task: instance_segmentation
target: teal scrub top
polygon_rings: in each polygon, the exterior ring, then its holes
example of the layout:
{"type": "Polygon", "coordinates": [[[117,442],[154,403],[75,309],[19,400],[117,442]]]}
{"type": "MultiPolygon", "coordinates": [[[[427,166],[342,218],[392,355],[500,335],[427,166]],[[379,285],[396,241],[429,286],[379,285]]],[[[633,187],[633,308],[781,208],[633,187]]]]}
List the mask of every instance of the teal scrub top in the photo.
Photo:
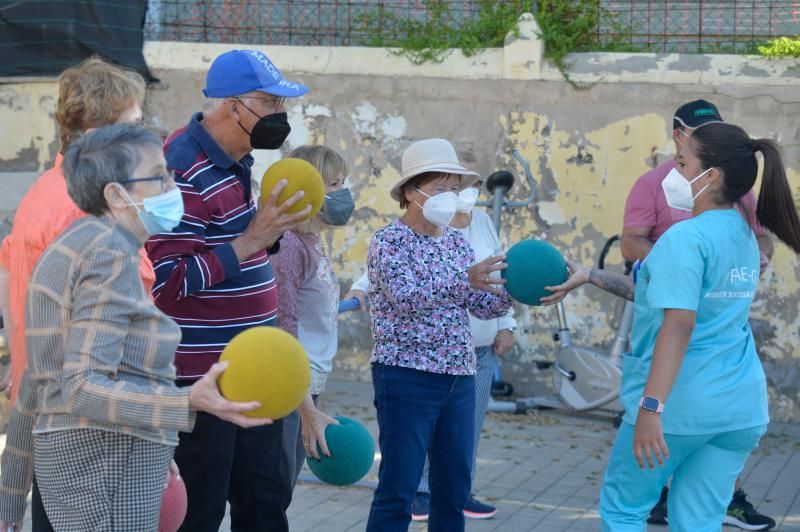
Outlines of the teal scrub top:
{"type": "Polygon", "coordinates": [[[748,316],[759,278],[759,251],[755,237],[745,219],[735,209],[707,211],[691,219],[677,223],[659,238],[644,261],[635,269],[634,320],[631,338],[632,352],[624,356],[621,401],[625,409],[624,420],[633,425],[640,410],[639,405],[650,369],[657,336],[662,325],[665,309],[684,309],[696,312],[696,325],[675,383],[666,401],[662,419],[664,433],[682,435],[710,434],[765,425],[769,422],[765,374],[757,355],[748,316]]]}

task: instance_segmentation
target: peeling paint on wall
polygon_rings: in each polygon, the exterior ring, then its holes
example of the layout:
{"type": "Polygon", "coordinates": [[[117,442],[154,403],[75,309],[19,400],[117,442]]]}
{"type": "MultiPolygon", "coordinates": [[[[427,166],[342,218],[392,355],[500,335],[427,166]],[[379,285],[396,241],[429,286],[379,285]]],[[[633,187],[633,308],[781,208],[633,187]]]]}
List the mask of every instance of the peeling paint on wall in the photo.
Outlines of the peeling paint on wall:
{"type": "Polygon", "coordinates": [[[57,86],[53,83],[25,83],[12,85],[0,85],[0,140],[0,165],[3,171],[22,171],[43,170],[51,163],[58,148],[58,142],[54,117],[57,94],[57,86]]]}
{"type": "MultiPolygon", "coordinates": [[[[516,147],[535,169],[539,201],[531,208],[504,213],[502,237],[508,244],[530,237],[547,239],[567,256],[588,264],[595,263],[606,240],[621,231],[624,202],[636,178],[672,156],[673,144],[669,135],[670,121],[657,113],[645,113],[581,131],[562,127],[557,117],[535,112],[514,112],[497,117],[503,129],[503,145],[516,147]]],[[[797,258],[784,246],[778,244],[771,268],[763,280],[751,317],[769,379],[774,419],[800,419],[798,408],[797,379],[786,379],[787,373],[797,376],[800,363],[798,302],[800,298],[797,258]]],[[[399,210],[386,192],[399,177],[399,164],[376,165],[374,161],[369,166],[374,177],[355,179],[361,183],[355,188],[358,210],[353,224],[342,230],[333,231],[329,238],[332,254],[345,285],[363,271],[368,241],[364,236],[385,224],[399,210]]],[[[555,346],[551,336],[556,327],[556,316],[553,308],[517,308],[520,327],[515,357],[506,357],[506,371],[517,388],[523,390],[535,380],[549,377],[531,371],[535,359],[552,358],[555,346]]],[[[574,339],[578,343],[602,346],[610,343],[621,309],[621,301],[591,287],[571,295],[566,304],[574,339]]],[[[354,111],[355,145],[343,142],[347,152],[373,149],[373,155],[384,143],[394,145],[394,139],[374,136],[378,113],[374,106],[362,104],[354,111]]],[[[337,364],[351,371],[362,372],[367,368],[369,342],[357,341],[344,346],[337,364]]],[[[343,330],[357,338],[364,338],[368,321],[362,314],[342,321],[343,330]]],[[[506,153],[498,157],[497,167],[513,168],[520,177],[523,172],[506,153]]],[[[621,270],[621,254],[617,250],[608,257],[611,267],[621,270]]],[[[800,173],[790,168],[789,177],[794,188],[800,187],[800,173]]],[[[354,164],[363,168],[365,159],[361,156],[354,164]]],[[[526,188],[519,178],[517,187],[526,188]]]]}
{"type": "MultiPolygon", "coordinates": [[[[327,231],[326,241],[343,290],[363,272],[370,236],[402,212],[387,192],[400,177],[401,151],[412,141],[429,137],[449,138],[463,158],[487,177],[493,170],[510,169],[518,178],[510,197],[523,198],[528,192],[522,170],[509,155],[512,145],[529,161],[537,182],[537,204],[504,213],[502,237],[507,244],[529,237],[546,238],[570,258],[593,264],[607,238],[620,232],[624,202],[635,178],[672,155],[671,113],[678,104],[697,97],[713,100],[727,119],[742,123],[752,134],[780,139],[785,149],[793,189],[800,190],[800,99],[795,89],[784,87],[727,85],[713,93],[701,86],[660,83],[602,83],[587,91],[576,92],[562,81],[461,80],[345,75],[296,76],[284,67],[287,77],[300,79],[311,87],[309,95],[286,106],[293,132],[281,151],[257,151],[254,179],[258,180],[266,167],[293,148],[306,143],[325,143],[343,153],[350,167],[349,181],[356,199],[356,210],[348,227],[327,231]]],[[[773,419],[800,421],[800,290],[798,258],[780,244],[762,281],[752,314],[753,327],[769,381],[773,419]]],[[[12,164],[35,164],[39,172],[50,163],[57,138],[52,115],[56,84],[0,85],[0,164],[26,159],[12,164]]],[[[536,370],[533,360],[553,357],[554,348],[555,310],[548,308],[518,308],[517,348],[504,359],[504,378],[525,394],[550,377],[536,370]]],[[[150,88],[145,113],[171,130],[185,125],[190,115],[202,107],[202,75],[184,70],[160,70],[155,74],[173,89],[150,88]]],[[[620,301],[591,287],[570,296],[566,303],[575,342],[601,346],[611,341],[620,301]]],[[[368,318],[364,313],[351,313],[340,319],[340,350],[335,364],[354,378],[368,378],[370,338],[368,318]]],[[[609,258],[609,268],[621,269],[621,256],[615,247],[609,258]]]]}

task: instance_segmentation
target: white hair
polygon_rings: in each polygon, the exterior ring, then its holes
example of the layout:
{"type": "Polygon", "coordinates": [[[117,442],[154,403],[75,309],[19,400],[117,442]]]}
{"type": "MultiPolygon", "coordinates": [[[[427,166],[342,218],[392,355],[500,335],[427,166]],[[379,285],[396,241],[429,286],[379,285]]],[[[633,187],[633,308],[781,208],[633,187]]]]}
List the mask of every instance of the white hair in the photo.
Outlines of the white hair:
{"type": "Polygon", "coordinates": [[[221,108],[226,99],[227,98],[217,98],[207,97],[204,104],[203,109],[203,114],[212,114],[221,108]]]}

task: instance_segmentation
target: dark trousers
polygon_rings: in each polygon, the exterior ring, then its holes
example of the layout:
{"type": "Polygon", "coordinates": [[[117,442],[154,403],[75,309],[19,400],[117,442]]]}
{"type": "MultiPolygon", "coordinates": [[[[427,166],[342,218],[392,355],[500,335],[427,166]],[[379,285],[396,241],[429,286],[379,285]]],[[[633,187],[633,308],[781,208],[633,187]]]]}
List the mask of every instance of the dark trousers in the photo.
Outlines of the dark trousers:
{"type": "Polygon", "coordinates": [[[34,475],[33,480],[31,500],[31,510],[32,532],[54,532],[45,511],[35,475],[34,475]]]}
{"type": "Polygon", "coordinates": [[[378,487],[375,492],[367,526],[367,532],[384,532],[407,531],[411,518],[411,504],[416,492],[428,450],[430,454],[430,467],[429,480],[431,492],[428,532],[457,532],[465,530],[463,510],[471,489],[471,466],[474,443],[475,386],[473,376],[458,376],[439,374],[373,363],[372,373],[379,430],[379,444],[381,452],[378,487]]]}
{"type": "Polygon", "coordinates": [[[187,515],[180,530],[188,532],[217,532],[224,517],[227,500],[230,504],[231,530],[235,532],[289,531],[286,512],[290,504],[296,479],[296,472],[303,464],[302,445],[298,451],[300,423],[297,411],[267,426],[244,429],[206,413],[198,412],[194,430],[190,433],[180,433],[180,441],[174,455],[187,489],[188,501],[187,515]]]}

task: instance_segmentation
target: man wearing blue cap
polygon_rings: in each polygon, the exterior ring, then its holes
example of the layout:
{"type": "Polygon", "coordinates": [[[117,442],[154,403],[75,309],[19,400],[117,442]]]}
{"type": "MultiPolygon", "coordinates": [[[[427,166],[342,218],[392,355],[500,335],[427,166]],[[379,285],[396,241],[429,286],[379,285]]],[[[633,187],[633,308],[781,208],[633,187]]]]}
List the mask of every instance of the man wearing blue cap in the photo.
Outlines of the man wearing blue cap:
{"type": "MultiPolygon", "coordinates": [[[[252,149],[278,149],[291,131],[283,103],[285,98],[302,96],[309,88],[285,79],[265,54],[251,50],[233,50],[217,57],[210,68],[204,93],[207,98],[203,111],[194,115],[186,127],[172,134],[165,144],[166,161],[183,196],[185,214],[179,226],[170,233],[153,235],[146,246],[157,273],[153,293],[156,304],[182,328],[182,339],[175,356],[178,386],[189,385],[203,376],[235,335],[251,326],[277,326],[277,291],[269,257],[278,250],[281,233],[296,226],[309,213],[310,207],[292,215],[285,211],[303,196],[301,191],[279,206],[276,197],[286,185],[283,180],[257,211],[251,192],[252,149]]],[[[287,513],[297,472],[305,457],[299,443],[300,418],[296,412],[267,426],[245,430],[214,416],[198,413],[193,433],[181,433],[175,456],[188,491],[188,512],[181,530],[217,532],[225,514],[226,500],[231,504],[231,530],[288,531],[287,513]]]]}

